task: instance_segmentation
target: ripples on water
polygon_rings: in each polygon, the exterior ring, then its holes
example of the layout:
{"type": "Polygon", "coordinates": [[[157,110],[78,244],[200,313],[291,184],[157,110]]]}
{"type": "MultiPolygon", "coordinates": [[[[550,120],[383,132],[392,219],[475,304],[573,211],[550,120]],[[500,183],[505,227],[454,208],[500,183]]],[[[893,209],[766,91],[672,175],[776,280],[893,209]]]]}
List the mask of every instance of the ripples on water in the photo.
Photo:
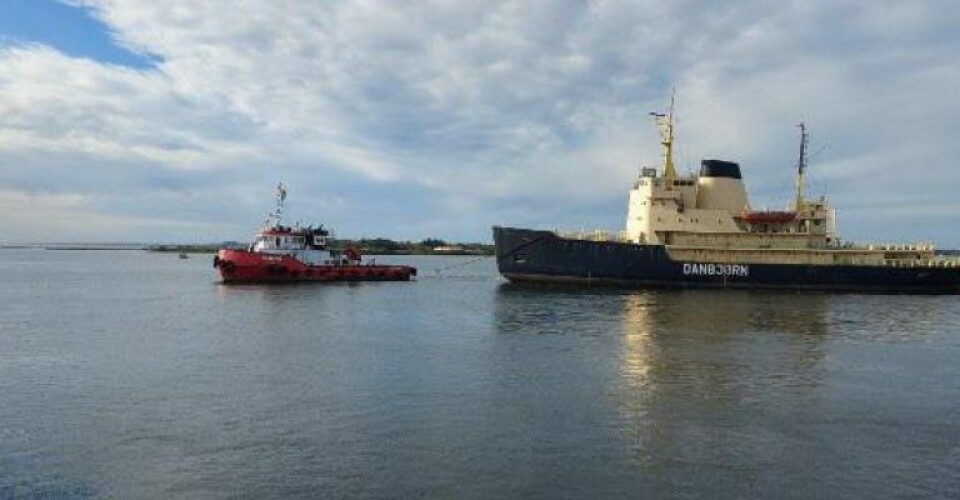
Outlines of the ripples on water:
{"type": "Polygon", "coordinates": [[[622,498],[643,496],[774,497],[831,497],[950,496],[960,489],[959,309],[957,297],[709,291],[641,291],[510,286],[498,280],[492,259],[464,265],[471,258],[408,258],[421,269],[419,282],[291,286],[225,286],[214,284],[209,259],[134,252],[64,252],[5,250],[0,259],[0,496],[107,497],[305,496],[622,498]]]}

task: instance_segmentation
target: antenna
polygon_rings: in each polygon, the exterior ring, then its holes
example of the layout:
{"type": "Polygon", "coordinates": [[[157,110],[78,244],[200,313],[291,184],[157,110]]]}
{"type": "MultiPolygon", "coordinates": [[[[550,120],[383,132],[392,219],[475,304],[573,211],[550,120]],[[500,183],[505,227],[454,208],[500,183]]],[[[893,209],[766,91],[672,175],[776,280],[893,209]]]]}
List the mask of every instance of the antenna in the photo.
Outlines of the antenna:
{"type": "Polygon", "coordinates": [[[800,211],[804,203],[803,194],[804,196],[805,173],[807,165],[806,151],[808,143],[808,135],[806,131],[805,123],[801,122],[798,126],[801,132],[800,151],[797,166],[796,189],[796,193],[795,210],[800,211]]]}
{"type": "Polygon", "coordinates": [[[274,211],[267,214],[267,219],[264,223],[268,226],[276,226],[280,225],[285,209],[285,201],[287,194],[286,185],[282,182],[278,182],[276,189],[276,205],[274,211]]]}
{"type": "Polygon", "coordinates": [[[673,89],[669,107],[667,114],[652,112],[649,114],[654,117],[656,123],[659,128],[661,136],[661,143],[664,149],[663,174],[668,191],[672,189],[676,175],[673,159],[672,148],[674,137],[674,119],[675,89],[673,89]]]}

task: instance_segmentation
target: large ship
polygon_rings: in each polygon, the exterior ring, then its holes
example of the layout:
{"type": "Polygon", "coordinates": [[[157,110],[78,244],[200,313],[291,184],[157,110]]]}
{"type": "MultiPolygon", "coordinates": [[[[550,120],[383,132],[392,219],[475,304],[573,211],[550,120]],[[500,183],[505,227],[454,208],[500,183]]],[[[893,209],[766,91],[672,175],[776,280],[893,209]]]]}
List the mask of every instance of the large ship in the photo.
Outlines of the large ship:
{"type": "Polygon", "coordinates": [[[939,255],[931,243],[860,245],[841,241],[836,234],[835,214],[824,197],[809,198],[804,195],[804,179],[807,162],[808,135],[804,124],[800,124],[800,152],[797,164],[796,195],[788,209],[779,211],[752,210],[738,163],[720,160],[702,160],[699,174],[678,176],[673,161],[674,129],[673,99],[666,113],[652,113],[660,131],[663,154],[662,168],[642,168],[629,193],[626,230],[615,233],[602,231],[571,233],[494,226],[493,231],[499,272],[512,282],[556,282],[653,287],[751,288],[960,293],[960,259],[939,255]]]}
{"type": "Polygon", "coordinates": [[[263,228],[258,233],[253,243],[246,249],[221,249],[214,258],[213,266],[218,270],[223,283],[297,282],[308,281],[330,282],[335,281],[407,281],[417,274],[417,270],[411,266],[399,265],[383,265],[365,261],[356,248],[335,249],[327,247],[330,232],[321,225],[317,227],[296,225],[291,227],[282,224],[286,195],[286,187],[282,183],[277,186],[276,209],[269,214],[263,228]]]}

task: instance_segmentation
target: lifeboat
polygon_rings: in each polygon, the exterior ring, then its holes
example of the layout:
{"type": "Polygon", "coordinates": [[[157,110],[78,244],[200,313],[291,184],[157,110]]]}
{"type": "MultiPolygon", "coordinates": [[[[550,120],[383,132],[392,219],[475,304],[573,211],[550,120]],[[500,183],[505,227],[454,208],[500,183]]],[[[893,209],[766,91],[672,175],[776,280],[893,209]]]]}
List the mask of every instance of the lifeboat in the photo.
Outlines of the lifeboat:
{"type": "Polygon", "coordinates": [[[309,281],[331,282],[340,281],[408,281],[418,273],[415,267],[402,265],[387,265],[366,262],[358,249],[351,247],[342,250],[329,248],[327,239],[331,233],[321,225],[317,227],[285,226],[281,223],[287,189],[280,183],[277,188],[277,208],[268,218],[267,222],[247,249],[221,249],[214,258],[213,265],[224,283],[294,282],[309,281]]]}

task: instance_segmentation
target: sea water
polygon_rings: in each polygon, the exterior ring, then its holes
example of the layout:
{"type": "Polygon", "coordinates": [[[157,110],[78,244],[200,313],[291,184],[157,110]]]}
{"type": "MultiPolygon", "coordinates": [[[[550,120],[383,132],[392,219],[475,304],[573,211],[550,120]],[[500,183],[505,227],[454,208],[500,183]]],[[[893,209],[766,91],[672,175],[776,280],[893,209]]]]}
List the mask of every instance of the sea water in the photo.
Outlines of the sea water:
{"type": "Polygon", "coordinates": [[[511,286],[498,277],[494,260],[469,257],[378,257],[376,261],[412,264],[421,271],[415,282],[262,286],[218,285],[209,257],[129,251],[63,251],[0,250],[0,497],[101,498],[295,497],[462,498],[636,498],[656,496],[732,498],[952,497],[960,492],[960,305],[957,296],[868,295],[778,292],[637,290],[511,286]]]}

